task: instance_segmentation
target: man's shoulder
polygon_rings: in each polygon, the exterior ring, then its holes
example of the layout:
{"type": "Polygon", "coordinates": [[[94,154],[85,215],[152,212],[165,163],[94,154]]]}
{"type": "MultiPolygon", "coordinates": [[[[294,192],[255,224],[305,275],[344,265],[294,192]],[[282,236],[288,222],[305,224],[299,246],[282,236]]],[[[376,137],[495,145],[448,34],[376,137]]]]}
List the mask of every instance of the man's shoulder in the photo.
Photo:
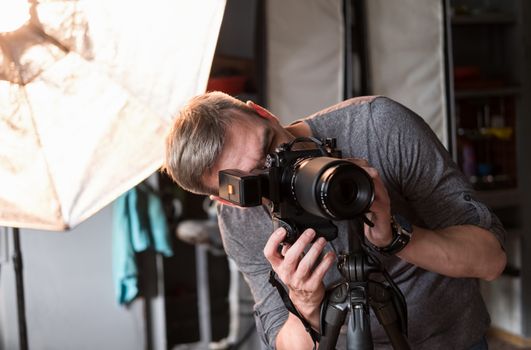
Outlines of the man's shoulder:
{"type": "Polygon", "coordinates": [[[377,99],[382,96],[361,96],[348,99],[323,109],[303,119],[311,120],[321,118],[319,117],[334,115],[338,114],[342,114],[341,112],[347,109],[362,109],[377,99]]]}
{"type": "Polygon", "coordinates": [[[410,111],[402,105],[390,98],[383,96],[362,96],[352,98],[339,103],[319,111],[303,119],[299,120],[309,125],[313,134],[317,136],[340,132],[351,132],[350,127],[362,128],[366,131],[375,128],[379,128],[391,122],[401,124],[408,121],[414,113],[410,111]]]}
{"type": "Polygon", "coordinates": [[[351,98],[323,109],[300,120],[301,121],[311,122],[318,121],[322,119],[328,119],[336,117],[343,118],[346,116],[355,116],[358,118],[362,117],[370,118],[374,116],[378,117],[387,116],[394,114],[398,111],[402,114],[410,114],[412,112],[398,102],[388,97],[377,95],[372,96],[363,96],[351,98]]]}

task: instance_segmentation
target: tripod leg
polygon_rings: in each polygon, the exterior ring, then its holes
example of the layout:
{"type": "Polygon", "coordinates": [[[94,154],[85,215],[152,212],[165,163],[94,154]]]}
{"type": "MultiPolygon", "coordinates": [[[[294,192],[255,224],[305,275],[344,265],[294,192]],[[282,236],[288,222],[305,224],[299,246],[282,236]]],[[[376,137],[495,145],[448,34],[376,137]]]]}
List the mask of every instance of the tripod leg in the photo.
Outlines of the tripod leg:
{"type": "Polygon", "coordinates": [[[325,298],[321,314],[321,336],[318,349],[321,350],[331,350],[335,349],[340,330],[344,322],[349,309],[348,294],[348,288],[347,284],[341,284],[332,289],[325,298]]]}
{"type": "Polygon", "coordinates": [[[357,288],[353,287],[351,290],[351,310],[349,320],[347,338],[347,350],[372,350],[373,348],[372,336],[371,331],[369,309],[365,293],[365,289],[362,285],[357,288]]]}
{"type": "Polygon", "coordinates": [[[379,322],[382,326],[395,350],[409,350],[410,348],[405,335],[407,331],[406,329],[402,329],[401,319],[399,313],[406,312],[400,309],[401,305],[396,305],[393,299],[392,291],[393,290],[377,282],[369,282],[370,304],[379,322]]]}

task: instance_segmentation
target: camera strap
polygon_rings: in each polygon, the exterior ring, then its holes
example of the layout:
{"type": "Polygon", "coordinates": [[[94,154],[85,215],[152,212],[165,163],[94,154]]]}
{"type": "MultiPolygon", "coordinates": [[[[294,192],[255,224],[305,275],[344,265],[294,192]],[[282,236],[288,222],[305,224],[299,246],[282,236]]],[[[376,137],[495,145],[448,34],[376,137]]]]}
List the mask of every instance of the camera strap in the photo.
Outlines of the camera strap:
{"type": "Polygon", "coordinates": [[[301,315],[295,307],[288,294],[281,283],[277,280],[275,272],[271,269],[269,278],[269,282],[272,286],[276,288],[285,306],[289,311],[300,319],[306,330],[310,335],[314,344],[314,349],[316,349],[316,345],[320,340],[320,334],[312,328],[308,321],[301,315]]]}

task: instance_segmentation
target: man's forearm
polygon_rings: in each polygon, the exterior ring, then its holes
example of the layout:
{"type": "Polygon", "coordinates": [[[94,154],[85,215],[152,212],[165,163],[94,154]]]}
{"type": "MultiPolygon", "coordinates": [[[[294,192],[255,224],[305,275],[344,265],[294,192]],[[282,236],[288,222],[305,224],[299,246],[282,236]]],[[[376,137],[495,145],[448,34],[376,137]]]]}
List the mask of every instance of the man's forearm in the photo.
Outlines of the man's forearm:
{"type": "Polygon", "coordinates": [[[289,313],[288,319],[284,324],[277,335],[276,342],[276,350],[304,350],[308,349],[311,350],[313,347],[313,343],[311,338],[309,334],[305,329],[302,323],[296,316],[291,313],[289,313]]]}
{"type": "Polygon", "coordinates": [[[472,225],[461,225],[435,231],[414,227],[412,239],[408,245],[397,255],[401,258],[424,269],[452,277],[467,277],[480,278],[486,280],[492,280],[498,277],[504,269],[506,262],[506,256],[498,241],[493,234],[486,230],[472,225]]]}

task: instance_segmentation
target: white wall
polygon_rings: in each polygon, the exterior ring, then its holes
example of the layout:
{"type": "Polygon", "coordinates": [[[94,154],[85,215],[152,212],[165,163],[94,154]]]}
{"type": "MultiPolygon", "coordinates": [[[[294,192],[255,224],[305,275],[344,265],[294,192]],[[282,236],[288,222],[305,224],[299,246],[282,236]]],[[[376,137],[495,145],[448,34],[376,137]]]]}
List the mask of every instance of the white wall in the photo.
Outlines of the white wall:
{"type": "MultiPolygon", "coordinates": [[[[94,216],[69,232],[53,232],[22,229],[20,235],[24,265],[24,276],[28,335],[30,349],[35,350],[80,350],[84,349],[113,350],[140,350],[145,348],[144,322],[142,312],[142,301],[136,301],[129,309],[119,306],[115,300],[112,277],[111,248],[111,235],[112,207],[108,206],[94,216]]],[[[18,348],[18,335],[13,264],[10,260],[0,262],[0,348],[9,350],[18,348]]],[[[0,250],[5,251],[5,231],[0,236],[0,250]]],[[[12,240],[10,235],[8,257],[12,255],[12,240]]]]}

